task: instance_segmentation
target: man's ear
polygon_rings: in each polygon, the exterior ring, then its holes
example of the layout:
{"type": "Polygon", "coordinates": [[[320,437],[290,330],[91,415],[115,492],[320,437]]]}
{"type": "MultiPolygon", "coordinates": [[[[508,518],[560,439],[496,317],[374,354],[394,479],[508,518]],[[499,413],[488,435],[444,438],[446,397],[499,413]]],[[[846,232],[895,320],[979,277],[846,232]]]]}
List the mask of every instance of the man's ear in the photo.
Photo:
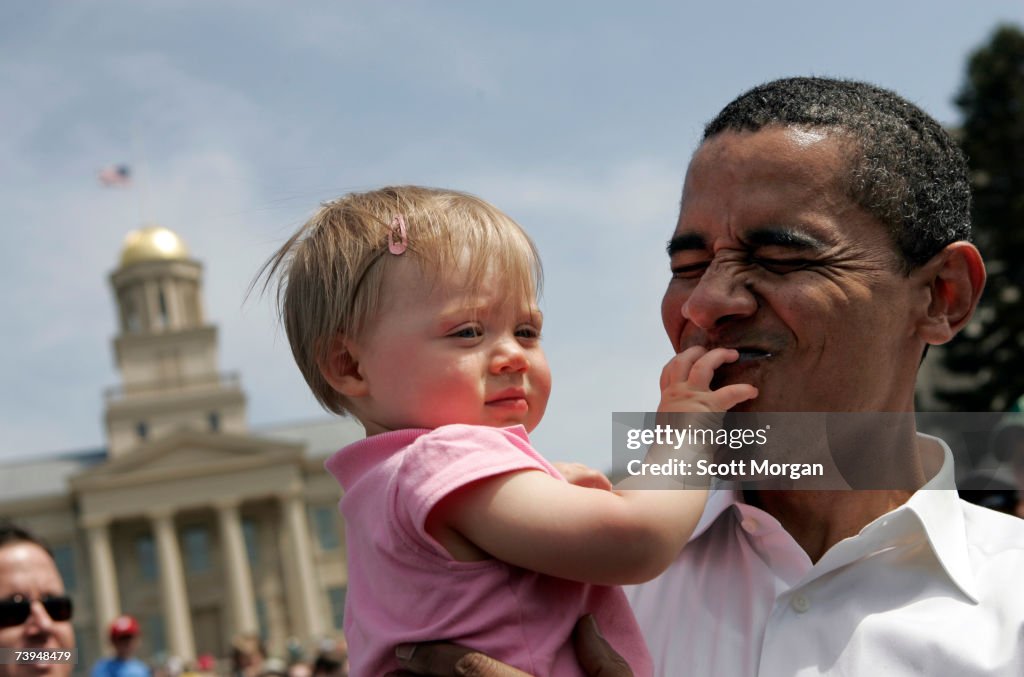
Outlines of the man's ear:
{"type": "Polygon", "coordinates": [[[358,360],[358,348],[354,342],[340,333],[331,339],[326,357],[318,362],[320,373],[333,389],[348,398],[358,398],[364,396],[368,393],[368,385],[361,372],[358,360]]]}
{"type": "Polygon", "coordinates": [[[926,343],[936,345],[948,342],[967,324],[977,305],[986,280],[986,272],[980,253],[974,245],[965,241],[959,241],[948,245],[925,264],[910,274],[926,288],[929,305],[917,324],[917,335],[926,343]]]}

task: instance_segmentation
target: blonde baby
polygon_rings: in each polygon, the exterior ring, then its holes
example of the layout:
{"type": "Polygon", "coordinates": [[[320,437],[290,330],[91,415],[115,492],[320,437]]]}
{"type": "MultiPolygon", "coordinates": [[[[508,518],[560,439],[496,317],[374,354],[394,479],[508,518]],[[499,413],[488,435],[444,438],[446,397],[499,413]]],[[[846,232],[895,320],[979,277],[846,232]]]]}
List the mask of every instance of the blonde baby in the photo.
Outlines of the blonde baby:
{"type": "MultiPolygon", "coordinates": [[[[352,415],[365,427],[367,438],[340,450],[325,464],[345,490],[340,505],[346,524],[349,578],[344,625],[353,675],[380,675],[399,668],[393,657],[396,645],[432,640],[457,641],[534,675],[581,675],[572,647],[571,631],[579,616],[593,613],[603,634],[641,676],[652,673],[652,663],[619,585],[649,580],[666,568],[685,544],[703,509],[704,491],[611,491],[571,485],[530,445],[528,435],[542,419],[552,383],[541,342],[543,316],[537,304],[542,268],[533,242],[513,220],[481,199],[455,191],[403,186],[351,194],[323,206],[268,262],[266,272],[277,279],[281,312],[295,359],[317,399],[332,412],[352,415]]],[[[749,384],[709,389],[715,368],[737,358],[734,350],[692,348],[673,359],[663,373],[660,411],[723,411],[757,394],[749,384]]]]}

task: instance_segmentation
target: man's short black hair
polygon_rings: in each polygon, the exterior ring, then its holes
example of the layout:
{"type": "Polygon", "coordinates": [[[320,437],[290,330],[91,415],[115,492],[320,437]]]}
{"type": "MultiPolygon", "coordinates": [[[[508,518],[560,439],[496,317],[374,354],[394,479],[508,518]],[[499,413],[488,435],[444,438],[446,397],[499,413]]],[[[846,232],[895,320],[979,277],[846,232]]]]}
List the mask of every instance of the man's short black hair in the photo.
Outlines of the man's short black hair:
{"type": "Polygon", "coordinates": [[[926,262],[948,244],[971,238],[970,216],[971,194],[965,157],[952,137],[928,114],[891,91],[861,82],[813,77],[780,79],[753,88],[730,103],[705,128],[704,141],[724,131],[757,131],[767,126],[790,126],[831,131],[852,145],[847,182],[850,197],[889,229],[909,271],[926,262]]]}
{"type": "Polygon", "coordinates": [[[37,545],[47,552],[50,557],[53,558],[52,552],[48,544],[44,540],[27,529],[20,527],[8,521],[0,521],[0,547],[18,543],[29,543],[37,545]]]}

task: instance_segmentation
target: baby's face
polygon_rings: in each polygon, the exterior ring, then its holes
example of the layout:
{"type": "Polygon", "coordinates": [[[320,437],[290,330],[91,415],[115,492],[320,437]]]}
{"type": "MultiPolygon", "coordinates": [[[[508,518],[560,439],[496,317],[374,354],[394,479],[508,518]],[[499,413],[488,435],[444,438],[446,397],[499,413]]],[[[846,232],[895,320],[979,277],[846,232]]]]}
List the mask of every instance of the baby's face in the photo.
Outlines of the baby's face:
{"type": "Polygon", "coordinates": [[[540,342],[542,317],[533,298],[511,298],[504,293],[500,279],[486,278],[478,289],[467,290],[456,275],[426,276],[414,260],[406,258],[392,268],[384,285],[381,311],[353,347],[358,369],[367,386],[367,395],[358,402],[360,418],[369,435],[402,428],[435,428],[452,422],[500,427],[522,424],[531,431],[541,420],[550,394],[551,376],[540,342]]]}

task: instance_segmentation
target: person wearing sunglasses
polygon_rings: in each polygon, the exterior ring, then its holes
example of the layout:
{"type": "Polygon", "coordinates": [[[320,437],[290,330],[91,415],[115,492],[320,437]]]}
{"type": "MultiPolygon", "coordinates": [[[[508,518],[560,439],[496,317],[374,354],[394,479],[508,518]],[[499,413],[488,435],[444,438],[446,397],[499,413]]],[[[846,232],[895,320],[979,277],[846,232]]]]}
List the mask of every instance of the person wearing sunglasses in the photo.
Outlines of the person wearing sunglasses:
{"type": "MultiPolygon", "coordinates": [[[[73,608],[71,600],[65,593],[64,583],[51,553],[42,541],[26,530],[9,524],[0,524],[0,649],[19,649],[70,650],[75,647],[75,637],[71,622],[73,608]]],[[[45,663],[21,664],[5,660],[0,665],[0,677],[68,677],[73,667],[72,663],[45,663]]]]}

